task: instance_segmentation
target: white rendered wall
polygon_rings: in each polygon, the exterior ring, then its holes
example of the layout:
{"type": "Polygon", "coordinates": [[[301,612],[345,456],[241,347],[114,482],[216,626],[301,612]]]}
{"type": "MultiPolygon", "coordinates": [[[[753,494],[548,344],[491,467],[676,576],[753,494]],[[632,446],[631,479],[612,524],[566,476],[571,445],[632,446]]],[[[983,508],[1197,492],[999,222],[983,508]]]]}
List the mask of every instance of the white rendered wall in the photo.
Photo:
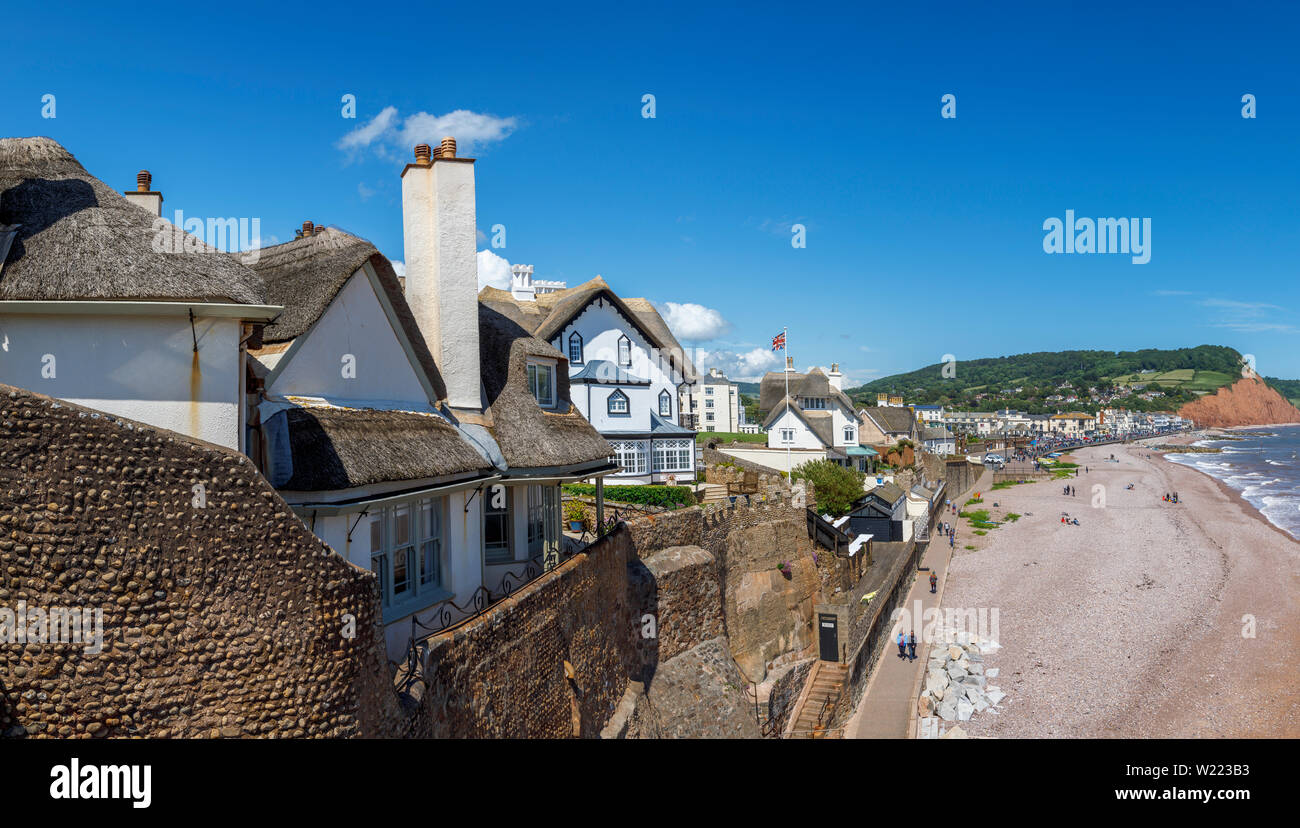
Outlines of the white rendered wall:
{"type": "Polygon", "coordinates": [[[599,359],[618,365],[618,339],[625,334],[631,342],[631,367],[624,366],[624,370],[641,379],[650,380],[650,387],[636,386],[622,389],[632,399],[631,418],[608,417],[605,400],[609,386],[595,384],[591,385],[591,404],[587,410],[586,393],[579,384],[572,387],[570,395],[597,431],[628,432],[649,430],[651,410],[657,414],[660,391],[668,390],[673,411],[667,419],[673,423],[679,423],[677,384],[669,369],[667,353],[652,359],[651,346],[626,319],[607,300],[602,307],[591,304],[566,326],[552,342],[567,358],[569,335],[576,330],[583,338],[583,364],[568,364],[570,375],[581,371],[588,362],[599,359]],[[605,417],[604,425],[591,417],[605,417]]]}
{"type": "Polygon", "coordinates": [[[823,443],[808,428],[802,419],[787,407],[779,417],[767,430],[769,448],[824,449],[823,443]],[[781,433],[782,429],[794,429],[794,441],[790,443],[783,442],[781,433]]]}
{"type": "Polygon", "coordinates": [[[295,395],[340,399],[409,402],[414,409],[431,410],[428,397],[368,278],[359,270],[345,284],[312,329],[302,336],[287,361],[282,357],[277,366],[279,372],[267,390],[269,394],[280,396],[295,395]],[[345,376],[345,357],[351,357],[352,377],[345,376]]]}
{"type": "Polygon", "coordinates": [[[192,332],[188,316],[0,315],[0,382],[5,383],[238,450],[241,437],[240,417],[242,368],[239,319],[198,317],[192,332]],[[193,351],[196,336],[200,351],[193,351]]]}
{"type": "Polygon", "coordinates": [[[592,383],[577,383],[570,386],[570,395],[579,410],[598,432],[603,434],[609,432],[644,433],[650,431],[652,405],[654,412],[658,410],[657,394],[652,394],[651,389],[644,386],[617,386],[592,383]],[[608,397],[616,390],[621,391],[629,400],[629,416],[611,416],[608,412],[608,397]]]}

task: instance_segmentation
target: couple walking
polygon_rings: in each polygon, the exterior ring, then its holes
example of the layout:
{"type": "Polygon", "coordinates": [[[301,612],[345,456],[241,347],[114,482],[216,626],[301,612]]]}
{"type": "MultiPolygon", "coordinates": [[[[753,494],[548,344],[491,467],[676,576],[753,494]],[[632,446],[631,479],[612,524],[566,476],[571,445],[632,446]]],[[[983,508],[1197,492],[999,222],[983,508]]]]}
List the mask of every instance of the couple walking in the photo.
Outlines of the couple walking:
{"type": "Polygon", "coordinates": [[[905,658],[910,661],[915,660],[916,656],[915,650],[917,642],[914,632],[909,632],[905,637],[901,629],[895,638],[899,649],[899,658],[905,658]]]}

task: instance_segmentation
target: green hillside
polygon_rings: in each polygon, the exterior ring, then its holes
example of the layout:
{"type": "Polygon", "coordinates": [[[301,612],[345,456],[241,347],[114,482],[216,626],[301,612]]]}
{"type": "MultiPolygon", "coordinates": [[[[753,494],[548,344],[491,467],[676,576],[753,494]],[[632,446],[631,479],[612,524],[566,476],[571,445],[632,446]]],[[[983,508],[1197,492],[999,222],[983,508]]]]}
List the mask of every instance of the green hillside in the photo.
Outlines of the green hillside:
{"type": "Polygon", "coordinates": [[[1294,405],[1300,408],[1300,380],[1287,380],[1271,377],[1264,377],[1264,381],[1284,396],[1294,405]]]}
{"type": "MultiPolygon", "coordinates": [[[[964,410],[990,410],[1007,407],[1041,414],[1066,407],[1089,411],[1112,404],[1138,410],[1170,410],[1239,379],[1242,357],[1236,350],[1222,346],[1203,345],[1173,350],[1149,349],[1130,351],[1079,350],[1030,353],[1004,357],[958,361],[945,372],[943,363],[880,379],[847,391],[857,401],[871,403],[880,391],[903,395],[909,403],[940,404],[964,410]],[[1045,399],[1054,395],[1079,397],[1075,402],[1045,399]],[[1092,401],[1089,389],[1095,389],[1100,400],[1092,401]],[[1152,395],[1154,399],[1143,399],[1142,394],[1152,395]]],[[[1300,395],[1300,381],[1289,395],[1300,395]]]]}

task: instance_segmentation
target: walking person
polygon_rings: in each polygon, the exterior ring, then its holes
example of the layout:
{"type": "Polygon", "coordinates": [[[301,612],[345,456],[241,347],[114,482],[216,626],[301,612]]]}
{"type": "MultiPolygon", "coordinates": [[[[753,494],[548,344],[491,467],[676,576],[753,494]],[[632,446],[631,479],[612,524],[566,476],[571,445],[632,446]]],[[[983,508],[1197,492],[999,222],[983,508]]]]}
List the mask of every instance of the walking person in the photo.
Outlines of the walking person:
{"type": "Polygon", "coordinates": [[[914,661],[916,658],[916,648],[917,640],[914,631],[909,632],[907,640],[908,654],[909,661],[914,661]]]}
{"type": "Polygon", "coordinates": [[[932,571],[929,576],[930,586],[930,592],[933,594],[937,592],[937,575],[932,571]]]}
{"type": "Polygon", "coordinates": [[[896,638],[896,642],[899,649],[898,657],[901,659],[906,658],[906,640],[901,628],[896,638]]]}

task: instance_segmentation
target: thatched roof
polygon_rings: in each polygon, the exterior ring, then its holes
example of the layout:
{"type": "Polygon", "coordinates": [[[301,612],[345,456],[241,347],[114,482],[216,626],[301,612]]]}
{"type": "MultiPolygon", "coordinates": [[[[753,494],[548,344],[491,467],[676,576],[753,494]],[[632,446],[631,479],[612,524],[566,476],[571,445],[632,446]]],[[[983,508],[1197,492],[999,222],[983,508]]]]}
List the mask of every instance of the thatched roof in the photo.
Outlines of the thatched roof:
{"type": "Polygon", "coordinates": [[[0,225],[21,224],[0,267],[0,300],[141,300],[265,304],[261,281],[235,258],[172,228],[183,241],[179,252],[156,252],[155,217],[88,173],[66,149],[50,138],[0,138],[0,225]]]}
{"type": "Polygon", "coordinates": [[[909,408],[884,406],[886,407],[868,407],[861,409],[859,413],[870,418],[883,433],[911,432],[915,424],[915,417],[909,408]]]}
{"type": "Polygon", "coordinates": [[[787,408],[798,416],[806,425],[811,432],[827,447],[832,447],[835,442],[834,437],[833,412],[829,410],[806,410],[800,407],[790,396],[777,403],[772,410],[768,412],[762,424],[763,429],[768,429],[777,421],[787,408]]]}
{"type": "Polygon", "coordinates": [[[622,299],[598,276],[578,286],[540,295],[533,300],[516,300],[509,291],[488,287],[480,290],[480,301],[540,339],[549,342],[557,335],[592,302],[600,298],[606,299],[635,326],[646,340],[655,347],[682,372],[684,381],[690,382],[695,376],[695,369],[686,353],[652,303],[643,298],[622,299]]]}
{"type": "MultiPolygon", "coordinates": [[[[853,412],[853,403],[843,392],[832,387],[827,376],[819,369],[815,368],[806,374],[791,372],[788,378],[788,394],[797,400],[801,398],[825,398],[841,405],[849,412],[853,412]]],[[[760,383],[759,406],[760,411],[769,412],[780,403],[786,394],[787,376],[785,372],[769,372],[763,376],[760,383]]]]}
{"type": "Polygon", "coordinates": [[[318,491],[344,489],[378,483],[435,478],[459,473],[489,470],[489,464],[461,435],[455,428],[436,415],[409,412],[325,407],[299,407],[286,410],[293,467],[292,477],[278,488],[291,491],[318,491]]]}
{"type": "Polygon", "coordinates": [[[482,380],[493,425],[491,432],[511,468],[566,466],[608,458],[615,452],[571,403],[565,357],[545,341],[531,335],[525,328],[484,302],[479,303],[479,319],[482,380]],[[526,363],[530,356],[554,360],[558,363],[556,392],[559,405],[555,411],[546,410],[539,405],[529,389],[526,363]]]}
{"type": "Polygon", "coordinates": [[[445,385],[436,364],[410,309],[398,278],[389,261],[370,242],[333,227],[311,235],[262,250],[254,269],[264,281],[269,302],[284,306],[284,312],[263,332],[263,342],[269,345],[290,341],[304,333],[318,320],[347,281],[368,261],[374,269],[383,291],[392,306],[406,337],[411,343],[417,359],[439,398],[446,397],[445,385]]]}

